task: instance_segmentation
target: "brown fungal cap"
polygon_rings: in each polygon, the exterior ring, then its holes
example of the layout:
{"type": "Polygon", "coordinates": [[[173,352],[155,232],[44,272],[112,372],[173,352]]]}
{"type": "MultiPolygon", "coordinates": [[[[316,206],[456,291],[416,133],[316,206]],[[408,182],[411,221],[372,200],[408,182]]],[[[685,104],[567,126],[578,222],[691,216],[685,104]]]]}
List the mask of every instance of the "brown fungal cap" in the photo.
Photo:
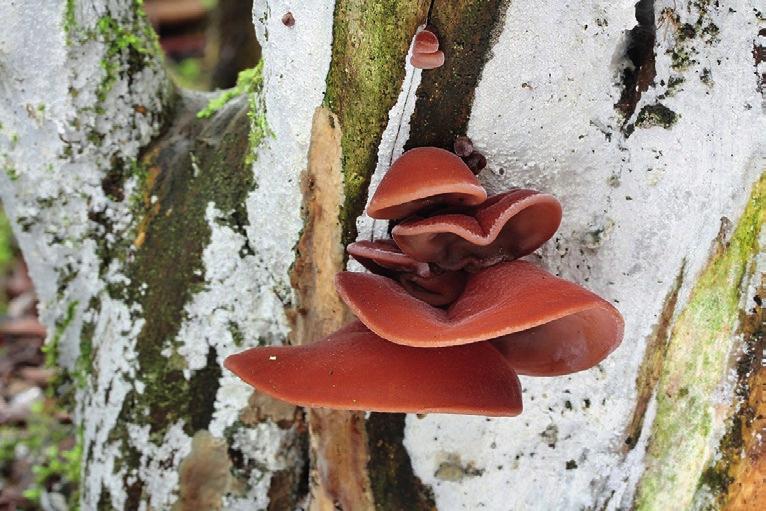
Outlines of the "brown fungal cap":
{"type": "Polygon", "coordinates": [[[293,15],[290,11],[288,11],[282,16],[281,20],[284,26],[291,27],[295,25],[295,19],[293,15]]]}
{"type": "Polygon", "coordinates": [[[434,53],[413,53],[410,62],[414,68],[429,70],[437,68],[442,66],[445,61],[445,57],[443,51],[438,51],[434,53]]]}
{"type": "Polygon", "coordinates": [[[439,42],[437,36],[430,30],[425,29],[420,31],[415,35],[412,54],[410,61],[413,67],[424,69],[432,69],[440,67],[444,63],[445,57],[443,52],[439,50],[439,42]]]}
{"type": "Polygon", "coordinates": [[[229,357],[224,362],[225,367],[262,392],[297,405],[352,410],[363,410],[384,412],[451,413],[503,416],[517,416],[522,410],[520,383],[515,373],[501,354],[488,343],[427,350],[390,343],[371,332],[359,322],[354,322],[322,340],[305,346],[257,347],[229,357]]]}
{"type": "Polygon", "coordinates": [[[342,299],[365,325],[380,336],[395,343],[419,347],[435,347],[452,346],[493,339],[515,369],[522,374],[551,375],[577,371],[591,367],[603,359],[620,344],[623,333],[623,320],[618,311],[602,298],[576,284],[556,277],[525,261],[511,261],[489,267],[469,276],[463,293],[447,310],[438,309],[410,296],[402,286],[387,278],[372,275],[343,272],[336,277],[336,286],[342,299]]]}
{"type": "Polygon", "coordinates": [[[437,36],[430,30],[425,29],[420,31],[415,35],[413,51],[417,53],[434,53],[439,50],[439,42],[437,36]]]}
{"type": "Polygon", "coordinates": [[[414,212],[437,205],[468,206],[480,204],[486,199],[486,192],[471,171],[458,156],[448,151],[433,147],[420,147],[405,152],[392,166],[382,180],[371,200],[367,210],[369,217],[380,219],[397,219],[405,217],[414,212]]]}
{"type": "Polygon", "coordinates": [[[464,160],[466,164],[473,173],[477,174],[486,167],[487,163],[486,157],[479,153],[474,151],[468,156],[464,160]]]}
{"type": "Polygon", "coordinates": [[[480,205],[457,212],[450,212],[429,217],[407,220],[394,227],[392,234],[400,250],[416,260],[435,264],[446,269],[455,270],[467,267],[472,269],[491,265],[504,260],[511,260],[531,253],[553,236],[560,225],[562,213],[561,205],[553,196],[526,189],[517,189],[492,196],[480,205]]]}

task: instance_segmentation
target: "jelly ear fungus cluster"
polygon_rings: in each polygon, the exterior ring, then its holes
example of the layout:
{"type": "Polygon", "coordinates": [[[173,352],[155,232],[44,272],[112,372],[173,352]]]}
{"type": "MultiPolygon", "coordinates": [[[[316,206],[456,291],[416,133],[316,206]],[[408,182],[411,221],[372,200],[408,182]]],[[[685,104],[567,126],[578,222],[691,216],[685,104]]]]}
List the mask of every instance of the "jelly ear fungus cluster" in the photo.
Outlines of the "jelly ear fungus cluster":
{"type": "Polygon", "coordinates": [[[304,346],[258,347],[227,358],[224,365],[260,391],[302,406],[390,412],[435,412],[505,416],[518,415],[522,409],[519,375],[557,376],[587,369],[601,361],[619,345],[623,335],[623,320],[619,312],[605,300],[574,283],[556,277],[520,258],[533,252],[554,234],[561,220],[562,208],[554,196],[527,189],[513,189],[490,197],[461,157],[440,148],[424,147],[409,150],[392,165],[366,209],[372,218],[393,220],[392,239],[351,243],[347,251],[371,273],[341,272],[336,277],[336,289],[358,320],[317,342],[304,346]]]}

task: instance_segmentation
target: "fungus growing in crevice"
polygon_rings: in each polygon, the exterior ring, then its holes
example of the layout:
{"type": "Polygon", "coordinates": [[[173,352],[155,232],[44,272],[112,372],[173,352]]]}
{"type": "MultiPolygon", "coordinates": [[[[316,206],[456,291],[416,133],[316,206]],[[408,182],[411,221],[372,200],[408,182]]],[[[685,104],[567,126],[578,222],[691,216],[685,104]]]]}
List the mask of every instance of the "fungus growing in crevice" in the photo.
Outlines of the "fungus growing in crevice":
{"type": "Polygon", "coordinates": [[[417,32],[414,38],[412,55],[410,61],[413,67],[421,69],[432,69],[437,68],[443,65],[445,60],[444,52],[439,50],[439,42],[437,36],[430,30],[424,29],[417,32]]]}
{"type": "Polygon", "coordinates": [[[225,367],[259,390],[274,397],[302,406],[374,411],[425,413],[432,412],[505,416],[519,415],[522,408],[520,383],[516,374],[497,349],[486,343],[426,350],[395,344],[381,338],[356,321],[321,340],[308,345],[293,347],[279,346],[254,348],[226,358],[225,367]]]}
{"type": "Polygon", "coordinates": [[[485,157],[480,153],[476,151],[470,138],[466,136],[457,136],[453,145],[453,150],[455,154],[461,157],[471,171],[475,174],[477,174],[486,167],[487,161],[485,157]]]}
{"type": "Polygon", "coordinates": [[[521,257],[530,254],[554,235],[560,224],[562,213],[560,203],[553,196],[526,189],[517,189],[489,197],[484,203],[474,207],[437,213],[432,216],[407,220],[395,226],[392,231],[393,238],[400,250],[417,261],[433,263],[442,268],[456,270],[466,267],[474,269],[521,257]]]}
{"type": "Polygon", "coordinates": [[[519,257],[530,254],[551,238],[561,223],[562,207],[554,196],[527,189],[513,189],[489,197],[460,155],[476,156],[471,140],[464,136],[455,141],[455,154],[432,146],[406,151],[390,168],[366,208],[370,217],[398,221],[391,231],[393,239],[351,243],[346,251],[372,273],[339,272],[335,277],[338,294],[359,320],[309,346],[256,348],[226,359],[226,366],[259,390],[298,405],[347,409],[398,412],[438,412],[495,415],[517,415],[522,409],[517,375],[556,376],[589,369],[609,355],[622,341],[624,326],[622,316],[610,303],[575,283],[554,276],[519,257]]]}
{"type": "Polygon", "coordinates": [[[429,264],[417,261],[403,253],[392,240],[379,240],[377,241],[361,241],[350,244],[347,248],[347,252],[372,273],[390,278],[397,281],[413,296],[431,305],[442,306],[453,302],[460,294],[464,288],[467,277],[466,272],[444,270],[437,268],[432,269],[429,264]]]}
{"type": "Polygon", "coordinates": [[[378,219],[399,219],[438,206],[469,206],[481,204],[486,200],[487,194],[467,165],[456,155],[446,150],[433,147],[422,147],[409,150],[397,159],[381,181],[367,208],[367,213],[370,217],[378,219]]]}

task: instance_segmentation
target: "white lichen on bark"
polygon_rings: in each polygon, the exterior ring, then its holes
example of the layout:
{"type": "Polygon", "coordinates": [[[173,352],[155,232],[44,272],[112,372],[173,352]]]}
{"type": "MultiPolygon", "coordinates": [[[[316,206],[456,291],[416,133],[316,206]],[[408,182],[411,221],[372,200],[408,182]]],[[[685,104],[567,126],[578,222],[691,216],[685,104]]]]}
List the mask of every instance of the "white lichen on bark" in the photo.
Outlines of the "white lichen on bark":
{"type": "MultiPolygon", "coordinates": [[[[0,8],[5,27],[0,38],[0,118],[3,124],[0,146],[5,173],[0,178],[2,200],[30,268],[40,301],[41,319],[49,327],[49,342],[56,341],[60,364],[74,373],[80,347],[80,335],[84,319],[94,324],[93,350],[95,361],[89,385],[78,392],[77,420],[83,425],[88,470],[83,474],[83,506],[93,509],[104,487],[118,508],[126,495],[115,461],[121,457],[121,447],[108,439],[128,391],[136,384],[134,343],[141,326],[141,311],[119,299],[111,298],[105,288],[111,283],[125,283],[119,260],[105,261],[95,240],[111,244],[129,235],[132,219],[127,201],[113,201],[103,191],[102,180],[118,161],[128,168],[159,128],[159,114],[169,89],[159,60],[148,51],[138,72],[128,80],[127,48],[114,52],[115,35],[107,29],[137,23],[133,1],[71,2],[60,0],[37,4],[32,24],[27,4],[4,2],[0,8]],[[109,232],[88,217],[97,211],[111,224],[109,232]],[[97,312],[88,310],[94,299],[100,302],[97,312]]],[[[130,194],[136,182],[128,177],[123,193],[130,194]]]]}

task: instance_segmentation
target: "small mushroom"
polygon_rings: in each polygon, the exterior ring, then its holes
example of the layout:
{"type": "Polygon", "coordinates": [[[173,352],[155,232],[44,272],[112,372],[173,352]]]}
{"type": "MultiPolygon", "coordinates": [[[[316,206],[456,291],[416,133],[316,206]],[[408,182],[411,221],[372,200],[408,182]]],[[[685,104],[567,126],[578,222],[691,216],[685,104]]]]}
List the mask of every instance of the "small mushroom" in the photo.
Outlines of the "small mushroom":
{"type": "Polygon", "coordinates": [[[436,268],[432,270],[428,264],[417,261],[401,252],[392,240],[357,241],[347,246],[347,251],[370,272],[396,280],[413,296],[431,305],[438,306],[447,305],[455,300],[461,293],[465,285],[467,274],[461,271],[447,271],[436,268]]]}
{"type": "Polygon", "coordinates": [[[395,161],[380,183],[367,208],[367,213],[370,217],[378,219],[400,219],[418,211],[442,205],[455,206],[470,206],[480,204],[486,200],[487,194],[474,175],[460,157],[446,150],[433,147],[420,147],[407,151],[395,161]]]}
{"type": "Polygon", "coordinates": [[[400,272],[414,273],[423,277],[431,277],[431,271],[428,263],[418,261],[403,253],[393,240],[382,240],[353,242],[347,246],[347,252],[368,270],[373,273],[390,277],[400,272]]]}
{"type": "Polygon", "coordinates": [[[623,319],[619,312],[607,301],[576,284],[556,277],[526,261],[512,261],[497,264],[470,275],[461,296],[445,310],[434,307],[410,295],[400,284],[384,277],[359,273],[341,272],[336,277],[336,287],[341,297],[360,321],[378,335],[394,343],[417,347],[440,347],[462,345],[490,339],[520,374],[548,375],[566,374],[586,369],[601,361],[620,344],[623,334],[623,319]]]}
{"type": "Polygon", "coordinates": [[[439,50],[439,41],[435,33],[427,29],[422,29],[415,35],[414,42],[413,51],[417,53],[433,53],[439,50]]]}
{"type": "Polygon", "coordinates": [[[439,42],[437,36],[430,30],[425,29],[420,31],[415,35],[414,39],[412,56],[410,61],[413,67],[421,69],[432,69],[437,68],[443,65],[445,60],[444,52],[439,51],[439,42]]]}
{"type": "Polygon", "coordinates": [[[558,228],[562,217],[562,207],[555,197],[527,189],[517,189],[492,196],[479,206],[440,213],[426,218],[413,218],[396,225],[392,231],[393,238],[401,251],[418,261],[432,263],[449,270],[474,269],[491,265],[501,261],[515,259],[531,253],[553,236],[558,228]]]}
{"type": "Polygon", "coordinates": [[[296,405],[351,410],[409,413],[451,413],[496,416],[516,416],[522,411],[520,383],[516,374],[498,350],[488,343],[425,350],[391,343],[371,332],[359,322],[354,322],[322,340],[303,346],[258,347],[228,357],[223,365],[261,392],[296,405]]]}

